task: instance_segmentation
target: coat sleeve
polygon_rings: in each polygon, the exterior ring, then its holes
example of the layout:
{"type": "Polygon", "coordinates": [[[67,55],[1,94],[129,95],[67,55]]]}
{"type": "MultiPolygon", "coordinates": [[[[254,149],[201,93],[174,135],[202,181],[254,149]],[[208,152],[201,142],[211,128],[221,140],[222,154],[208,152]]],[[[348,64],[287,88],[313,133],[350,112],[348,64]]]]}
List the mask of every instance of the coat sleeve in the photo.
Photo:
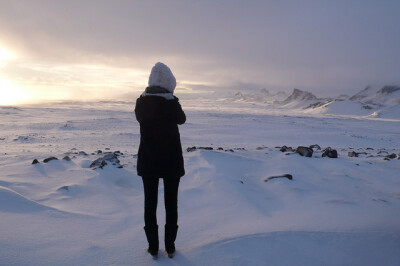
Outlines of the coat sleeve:
{"type": "Polygon", "coordinates": [[[140,105],[139,100],[140,99],[139,97],[136,101],[135,109],[135,113],[136,119],[140,124],[141,122],[142,118],[140,105]]]}
{"type": "Polygon", "coordinates": [[[185,123],[186,121],[186,116],[184,112],[185,111],[183,111],[178,99],[176,97],[175,111],[176,109],[176,121],[178,125],[181,125],[185,123]]]}

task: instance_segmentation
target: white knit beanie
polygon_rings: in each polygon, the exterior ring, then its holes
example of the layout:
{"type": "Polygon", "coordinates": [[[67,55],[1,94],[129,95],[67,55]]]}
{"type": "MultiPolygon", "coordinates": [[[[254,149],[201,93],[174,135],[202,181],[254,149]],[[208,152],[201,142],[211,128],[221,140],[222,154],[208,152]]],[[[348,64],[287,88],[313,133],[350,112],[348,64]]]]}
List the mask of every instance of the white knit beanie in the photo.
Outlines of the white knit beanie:
{"type": "Polygon", "coordinates": [[[159,62],[155,64],[156,65],[152,68],[148,83],[149,86],[157,86],[162,87],[173,93],[174,90],[176,86],[176,80],[172,72],[168,66],[160,62],[159,62]]]}

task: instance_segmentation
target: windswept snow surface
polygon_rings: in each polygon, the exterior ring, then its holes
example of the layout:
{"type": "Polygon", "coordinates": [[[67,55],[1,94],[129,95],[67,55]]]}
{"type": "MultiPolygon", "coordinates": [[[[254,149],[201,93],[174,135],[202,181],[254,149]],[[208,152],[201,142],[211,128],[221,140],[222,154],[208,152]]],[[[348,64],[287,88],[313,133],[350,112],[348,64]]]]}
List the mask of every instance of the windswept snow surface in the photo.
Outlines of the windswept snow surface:
{"type": "MultiPolygon", "coordinates": [[[[266,108],[261,104],[214,98],[186,99],[180,100],[187,115],[187,124],[180,126],[187,175],[182,178],[179,195],[179,227],[176,256],[172,260],[166,257],[161,243],[160,257],[156,262],[145,251],[147,245],[143,229],[143,189],[141,179],[136,174],[136,155],[139,142],[139,126],[133,115],[134,103],[125,102],[67,103],[0,108],[0,265],[400,265],[400,159],[400,122],[398,118],[386,119],[355,114],[351,116],[300,113],[294,110],[266,108]],[[323,148],[330,146],[338,151],[339,159],[321,158],[322,151],[315,149],[312,158],[306,158],[290,152],[280,152],[278,147],[285,145],[293,147],[306,146],[317,143],[323,148]],[[110,165],[94,170],[89,167],[92,161],[102,156],[98,151],[107,152],[120,151],[121,169],[110,165]],[[186,148],[193,146],[209,146],[215,149],[187,152],[186,148]],[[290,173],[294,179],[278,178],[264,182],[268,177],[290,173]],[[43,159],[53,156],[59,158],[44,164],[43,159]],[[358,152],[360,157],[348,157],[348,152],[358,152]],[[396,158],[384,160],[385,155],[396,154],[396,158]],[[68,154],[72,161],[61,159],[68,154]],[[31,164],[35,158],[39,160],[39,164],[31,164]]],[[[160,228],[164,225],[163,186],[160,181],[158,218],[160,228]]],[[[165,233],[160,229],[160,243],[165,233]]]]}

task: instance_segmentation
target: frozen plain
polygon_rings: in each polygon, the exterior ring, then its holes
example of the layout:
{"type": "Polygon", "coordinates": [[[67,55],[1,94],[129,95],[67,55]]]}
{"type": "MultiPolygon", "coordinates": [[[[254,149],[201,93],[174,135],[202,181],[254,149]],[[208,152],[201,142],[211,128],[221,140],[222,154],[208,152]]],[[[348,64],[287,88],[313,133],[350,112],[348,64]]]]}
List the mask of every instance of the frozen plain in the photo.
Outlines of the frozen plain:
{"type": "MultiPolygon", "coordinates": [[[[187,123],[180,128],[185,161],[186,175],[182,178],[179,197],[179,231],[176,243],[177,253],[172,261],[162,254],[162,244],[159,259],[155,261],[145,252],[146,242],[143,230],[143,192],[141,180],[136,174],[136,155],[139,142],[139,126],[133,115],[134,102],[63,103],[14,107],[0,107],[0,265],[400,265],[400,159],[382,160],[388,153],[400,154],[400,120],[379,118],[305,113],[295,109],[286,110],[266,108],[262,105],[223,99],[187,98],[180,101],[187,115],[187,123]],[[322,158],[321,151],[315,151],[311,159],[278,151],[280,146],[308,146],[313,144],[336,149],[340,155],[338,159],[322,158]],[[121,151],[122,170],[110,165],[92,171],[88,166],[99,157],[97,151],[121,151]],[[294,180],[279,178],[263,182],[268,176],[291,174],[294,180]],[[214,150],[185,151],[190,146],[211,146],[214,150]],[[348,151],[367,152],[359,157],[347,157],[348,151]],[[60,160],[43,163],[43,159],[54,155],[60,160]],[[67,153],[73,161],[61,160],[67,153]],[[30,164],[36,157],[40,164],[30,164]],[[84,150],[88,155],[76,154],[84,150]]],[[[163,200],[163,186],[160,182],[158,215],[160,228],[164,223],[163,200]]],[[[164,235],[160,229],[161,244],[164,235]]]]}

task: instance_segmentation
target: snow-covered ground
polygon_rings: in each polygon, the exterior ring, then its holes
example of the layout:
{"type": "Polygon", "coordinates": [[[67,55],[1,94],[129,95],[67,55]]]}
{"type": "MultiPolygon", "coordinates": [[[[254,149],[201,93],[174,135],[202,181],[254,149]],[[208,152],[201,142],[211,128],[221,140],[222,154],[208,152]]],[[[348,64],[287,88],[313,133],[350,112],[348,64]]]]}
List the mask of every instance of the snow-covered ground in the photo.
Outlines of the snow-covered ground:
{"type": "MultiPolygon", "coordinates": [[[[0,265],[400,265],[400,119],[395,117],[388,118],[357,113],[350,114],[299,111],[298,107],[290,109],[260,102],[232,99],[182,97],[181,103],[187,115],[187,123],[180,127],[187,175],[182,178],[179,197],[179,231],[176,243],[177,253],[173,260],[162,255],[154,262],[145,250],[147,246],[143,228],[143,190],[141,180],[136,174],[136,155],[139,142],[139,126],[133,115],[134,103],[125,102],[67,103],[0,108],[0,265]],[[105,153],[120,151],[119,159],[124,168],[107,165],[102,169],[91,170],[90,164],[105,153]],[[322,149],[315,148],[311,159],[291,152],[280,152],[280,146],[308,146],[317,143],[322,149]],[[322,157],[322,150],[327,146],[337,150],[339,158],[322,157]],[[213,147],[213,150],[197,149],[188,153],[185,148],[193,146],[213,147]],[[265,181],[269,177],[291,173],[294,179],[278,178],[265,181]],[[59,159],[44,163],[44,159],[54,155],[59,159]],[[395,153],[396,158],[384,160],[385,156],[395,153]],[[347,153],[355,151],[359,157],[349,157],[347,153]],[[68,154],[72,161],[61,159],[68,154]],[[37,158],[41,163],[30,164],[37,158]]],[[[164,225],[163,187],[160,181],[158,218],[160,227],[164,225]]],[[[164,235],[160,229],[161,244],[164,235]]]]}

